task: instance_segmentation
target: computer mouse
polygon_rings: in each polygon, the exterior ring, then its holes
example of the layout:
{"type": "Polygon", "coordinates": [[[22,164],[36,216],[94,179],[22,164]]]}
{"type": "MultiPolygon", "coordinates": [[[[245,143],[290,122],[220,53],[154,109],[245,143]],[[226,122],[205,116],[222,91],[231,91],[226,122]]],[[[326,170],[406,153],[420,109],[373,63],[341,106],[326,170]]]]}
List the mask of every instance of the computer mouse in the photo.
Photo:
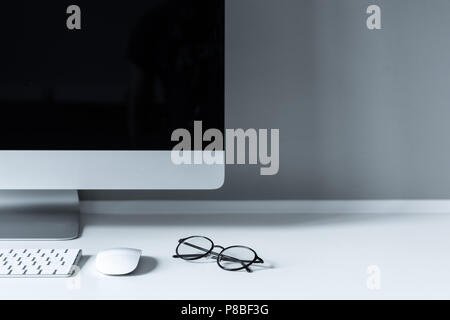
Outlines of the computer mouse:
{"type": "Polygon", "coordinates": [[[135,270],[138,265],[142,252],[142,251],[138,249],[124,248],[117,248],[115,249],[110,249],[99,252],[96,257],[96,267],[99,272],[106,275],[126,275],[131,273],[135,270]]]}

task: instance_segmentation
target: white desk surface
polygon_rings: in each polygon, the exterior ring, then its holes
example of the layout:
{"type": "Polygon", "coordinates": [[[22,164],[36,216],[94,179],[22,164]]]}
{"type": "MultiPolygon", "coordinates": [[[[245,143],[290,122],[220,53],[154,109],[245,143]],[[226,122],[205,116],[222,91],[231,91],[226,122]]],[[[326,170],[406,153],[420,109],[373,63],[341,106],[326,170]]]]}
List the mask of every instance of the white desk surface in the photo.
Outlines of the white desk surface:
{"type": "Polygon", "coordinates": [[[84,215],[85,224],[82,237],[76,240],[67,242],[1,242],[0,246],[14,248],[35,247],[81,248],[84,253],[80,275],[72,279],[0,279],[0,299],[297,299],[336,298],[340,299],[441,298],[450,299],[450,214],[389,214],[233,215],[216,215],[196,215],[120,216],[84,215]],[[253,273],[223,271],[214,263],[189,263],[171,258],[179,238],[195,234],[207,235],[221,245],[243,244],[253,247],[272,268],[261,269],[253,273]],[[145,257],[136,274],[122,277],[108,277],[96,273],[93,256],[100,250],[112,247],[133,247],[143,249],[145,257]],[[381,290],[368,290],[366,283],[368,276],[366,268],[371,265],[377,265],[381,271],[381,290]]]}

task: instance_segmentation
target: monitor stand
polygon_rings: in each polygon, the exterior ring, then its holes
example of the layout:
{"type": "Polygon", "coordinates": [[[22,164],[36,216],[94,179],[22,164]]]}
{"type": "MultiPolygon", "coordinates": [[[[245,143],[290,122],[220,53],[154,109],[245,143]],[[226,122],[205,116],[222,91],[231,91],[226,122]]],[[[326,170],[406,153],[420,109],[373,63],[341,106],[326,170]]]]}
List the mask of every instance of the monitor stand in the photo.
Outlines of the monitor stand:
{"type": "Polygon", "coordinates": [[[78,194],[76,190],[58,190],[50,191],[46,190],[32,191],[12,191],[0,190],[0,240],[68,240],[77,238],[80,233],[80,211],[78,194]]]}

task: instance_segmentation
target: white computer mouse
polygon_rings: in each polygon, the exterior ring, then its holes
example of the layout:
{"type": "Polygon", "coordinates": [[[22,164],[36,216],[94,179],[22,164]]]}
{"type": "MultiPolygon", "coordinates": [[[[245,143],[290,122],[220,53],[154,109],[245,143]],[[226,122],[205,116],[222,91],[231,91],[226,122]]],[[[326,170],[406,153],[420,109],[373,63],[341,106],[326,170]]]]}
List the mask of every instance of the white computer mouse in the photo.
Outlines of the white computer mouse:
{"type": "Polygon", "coordinates": [[[118,248],[114,249],[110,249],[99,252],[96,257],[96,267],[99,272],[106,275],[126,275],[131,273],[137,268],[142,252],[142,251],[137,249],[123,248],[118,248]]]}

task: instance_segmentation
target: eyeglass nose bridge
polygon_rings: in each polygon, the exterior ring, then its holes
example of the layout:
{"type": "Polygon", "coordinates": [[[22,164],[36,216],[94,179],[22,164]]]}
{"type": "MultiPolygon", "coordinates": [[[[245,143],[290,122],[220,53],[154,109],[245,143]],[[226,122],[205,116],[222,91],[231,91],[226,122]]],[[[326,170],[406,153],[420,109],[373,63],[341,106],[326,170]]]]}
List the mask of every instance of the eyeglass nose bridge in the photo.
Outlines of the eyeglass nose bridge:
{"type": "Polygon", "coordinates": [[[213,245],[213,247],[207,255],[208,256],[214,256],[216,258],[220,256],[221,250],[222,252],[225,248],[219,245],[213,245]],[[214,248],[219,248],[221,249],[220,252],[214,252],[214,248]]]}

